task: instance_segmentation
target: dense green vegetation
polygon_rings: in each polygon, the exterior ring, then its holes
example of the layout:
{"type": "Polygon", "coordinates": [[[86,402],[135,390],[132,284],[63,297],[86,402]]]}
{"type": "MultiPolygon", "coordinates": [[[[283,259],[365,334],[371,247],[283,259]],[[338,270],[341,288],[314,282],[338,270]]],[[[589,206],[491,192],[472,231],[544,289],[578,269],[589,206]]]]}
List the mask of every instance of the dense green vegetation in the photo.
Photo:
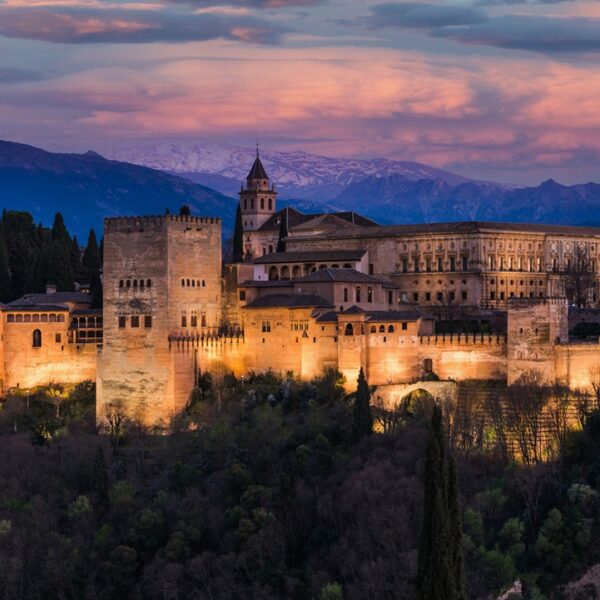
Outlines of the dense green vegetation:
{"type": "MultiPolygon", "coordinates": [[[[460,555],[454,551],[462,517],[464,572],[468,598],[490,598],[521,577],[527,598],[560,598],[560,588],[600,560],[600,518],[598,510],[600,479],[600,412],[588,413],[583,431],[570,435],[562,455],[552,462],[519,466],[485,453],[464,454],[448,447],[439,414],[431,423],[431,406],[426,397],[401,411],[394,427],[379,433],[377,424],[386,421],[379,408],[372,408],[376,431],[357,435],[357,423],[367,422],[362,411],[353,410],[357,395],[345,396],[338,373],[331,371],[309,384],[282,380],[268,374],[240,382],[229,376],[217,385],[204,376],[186,413],[172,417],[170,435],[155,435],[137,422],[127,422],[98,435],[94,423],[94,385],[82,384],[69,391],[55,386],[33,395],[9,398],[0,412],[0,598],[14,600],[35,598],[260,599],[413,599],[427,569],[438,569],[427,557],[434,548],[454,582],[461,582],[460,555]],[[435,546],[435,535],[443,536],[447,543],[435,546]],[[427,539],[432,528],[440,532],[427,539]]],[[[439,597],[462,598],[459,584],[454,594],[439,597]]]]}
{"type": "Polygon", "coordinates": [[[94,230],[90,231],[85,249],[81,248],[76,236],[71,237],[65,226],[62,215],[57,212],[51,229],[35,224],[31,213],[4,210],[0,222],[0,301],[5,302],[16,299],[26,293],[44,292],[48,284],[56,285],[58,291],[73,291],[75,282],[82,284],[89,284],[94,305],[99,306],[101,302],[100,273],[102,264],[101,253],[94,230]]]}

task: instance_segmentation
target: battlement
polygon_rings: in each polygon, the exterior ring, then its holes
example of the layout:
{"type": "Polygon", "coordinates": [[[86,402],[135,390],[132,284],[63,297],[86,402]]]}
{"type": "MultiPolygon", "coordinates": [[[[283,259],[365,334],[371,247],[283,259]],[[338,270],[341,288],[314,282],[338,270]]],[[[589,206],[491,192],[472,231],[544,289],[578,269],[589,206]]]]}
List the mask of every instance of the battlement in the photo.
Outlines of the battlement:
{"type": "Polygon", "coordinates": [[[531,308],[539,306],[567,306],[567,299],[564,297],[548,297],[546,298],[509,298],[507,301],[507,306],[508,310],[514,310],[531,308]]]}
{"type": "Polygon", "coordinates": [[[507,341],[506,336],[502,335],[470,334],[459,333],[455,334],[443,334],[427,336],[419,336],[420,345],[441,345],[454,347],[459,346],[499,346],[506,345],[507,341]]]}
{"type": "Polygon", "coordinates": [[[221,219],[217,217],[200,217],[184,215],[154,215],[151,216],[108,217],[104,219],[104,224],[105,232],[117,231],[124,232],[142,231],[147,228],[152,228],[159,229],[166,225],[172,223],[192,225],[220,225],[221,219]]]}

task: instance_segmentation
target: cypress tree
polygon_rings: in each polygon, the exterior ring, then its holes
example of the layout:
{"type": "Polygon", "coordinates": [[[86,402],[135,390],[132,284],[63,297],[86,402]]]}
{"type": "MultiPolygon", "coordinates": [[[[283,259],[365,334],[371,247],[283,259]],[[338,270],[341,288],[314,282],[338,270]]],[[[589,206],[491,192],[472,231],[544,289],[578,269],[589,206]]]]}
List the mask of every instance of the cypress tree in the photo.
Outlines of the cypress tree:
{"type": "Polygon", "coordinates": [[[11,275],[11,296],[16,299],[29,291],[34,291],[30,286],[34,278],[32,272],[35,266],[35,259],[38,245],[35,225],[32,216],[28,212],[4,211],[2,219],[8,257],[8,263],[11,275]]]}
{"type": "Polygon", "coordinates": [[[73,276],[74,281],[81,283],[83,278],[82,265],[82,254],[80,246],[76,235],[70,240],[70,251],[71,261],[73,276]]]}
{"type": "Polygon", "coordinates": [[[289,234],[288,211],[287,206],[283,211],[281,215],[280,227],[279,231],[277,247],[277,252],[285,252],[285,244],[284,240],[289,234]]]}
{"type": "Polygon", "coordinates": [[[101,252],[97,242],[95,231],[92,228],[89,233],[86,247],[83,254],[82,263],[82,271],[84,279],[90,285],[91,305],[94,308],[100,308],[102,305],[102,288],[100,275],[102,267],[101,252]]]}
{"type": "Polygon", "coordinates": [[[426,452],[424,513],[418,559],[417,584],[417,600],[464,600],[465,596],[462,566],[461,541],[462,535],[460,524],[456,478],[456,466],[453,460],[448,461],[446,456],[441,407],[434,405],[426,452]]]}
{"type": "Polygon", "coordinates": [[[357,389],[353,409],[353,431],[356,439],[358,440],[365,436],[372,434],[373,424],[373,419],[370,404],[370,390],[362,368],[361,366],[357,382],[357,389]]]}
{"type": "Polygon", "coordinates": [[[239,202],[236,211],[236,216],[234,233],[233,242],[233,262],[243,262],[243,234],[242,217],[241,210],[239,202]]]}
{"type": "Polygon", "coordinates": [[[58,291],[73,291],[74,275],[72,261],[72,242],[68,233],[61,214],[57,213],[55,217],[51,233],[51,243],[49,257],[48,274],[47,283],[56,285],[58,291]]]}
{"type": "Polygon", "coordinates": [[[0,222],[0,302],[7,302],[13,299],[12,295],[11,284],[10,270],[8,258],[8,250],[7,250],[3,224],[0,222]]]}

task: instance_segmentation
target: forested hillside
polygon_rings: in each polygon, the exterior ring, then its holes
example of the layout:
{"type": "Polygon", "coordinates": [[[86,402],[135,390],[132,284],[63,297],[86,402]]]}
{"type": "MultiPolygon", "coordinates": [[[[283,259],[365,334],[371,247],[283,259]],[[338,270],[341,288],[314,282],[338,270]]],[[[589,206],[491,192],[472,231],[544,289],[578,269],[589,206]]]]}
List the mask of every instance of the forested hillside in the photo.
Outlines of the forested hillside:
{"type": "MultiPolygon", "coordinates": [[[[365,387],[355,396],[345,397],[338,374],[330,372],[308,384],[281,380],[268,374],[240,381],[228,376],[213,381],[203,376],[187,411],[170,419],[170,436],[155,436],[138,422],[122,421],[117,411],[110,414],[102,437],[95,434],[93,385],[79,385],[73,390],[41,390],[37,395],[10,398],[0,412],[0,599],[15,600],[39,598],[148,599],[278,599],[319,600],[414,599],[421,582],[416,576],[428,548],[434,548],[440,562],[450,560],[443,554],[453,544],[424,542],[424,507],[431,504],[433,461],[430,405],[424,396],[387,413],[364,404],[365,387]],[[376,431],[369,436],[369,419],[373,417],[376,431]]],[[[584,430],[567,436],[560,455],[550,462],[519,465],[461,443],[461,433],[446,431],[449,455],[457,458],[464,567],[468,599],[494,598],[519,578],[526,598],[561,598],[560,589],[600,559],[599,477],[600,473],[600,414],[590,406],[583,417],[584,430]]],[[[436,507],[439,531],[448,531],[440,520],[453,518],[441,504],[436,507]]]]}

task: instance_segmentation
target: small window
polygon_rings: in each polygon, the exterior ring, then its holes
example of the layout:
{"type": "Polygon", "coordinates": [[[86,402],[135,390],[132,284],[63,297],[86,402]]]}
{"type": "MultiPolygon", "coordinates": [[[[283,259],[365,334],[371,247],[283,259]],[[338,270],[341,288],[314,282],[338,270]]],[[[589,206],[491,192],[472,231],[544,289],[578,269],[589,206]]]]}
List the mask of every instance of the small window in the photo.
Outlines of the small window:
{"type": "Polygon", "coordinates": [[[355,301],[358,303],[362,302],[361,301],[361,287],[359,286],[357,286],[355,290],[355,301]]]}
{"type": "Polygon", "coordinates": [[[131,327],[134,328],[139,328],[140,322],[138,314],[133,316],[131,316],[131,327]]]}
{"type": "Polygon", "coordinates": [[[181,281],[181,285],[182,287],[185,286],[185,279],[182,278],[181,281]]]}
{"type": "Polygon", "coordinates": [[[241,301],[245,301],[246,299],[246,291],[244,290],[240,290],[239,293],[239,300],[241,301]]]}
{"type": "Polygon", "coordinates": [[[118,319],[118,327],[121,328],[125,328],[126,326],[126,317],[124,316],[119,316],[118,319]]]}
{"type": "Polygon", "coordinates": [[[32,345],[35,349],[42,346],[42,335],[40,330],[39,329],[35,329],[32,334],[32,345]]]}
{"type": "Polygon", "coordinates": [[[147,328],[151,328],[152,326],[152,316],[150,315],[145,315],[144,318],[144,327],[147,328]]]}
{"type": "Polygon", "coordinates": [[[181,318],[181,326],[182,328],[186,328],[187,326],[187,319],[185,315],[184,314],[181,318]]]}
{"type": "Polygon", "coordinates": [[[373,324],[370,328],[370,333],[376,333],[376,326],[374,325],[373,324]]]}
{"type": "Polygon", "coordinates": [[[139,283],[140,287],[143,288],[144,288],[144,281],[142,278],[139,283]]]}
{"type": "Polygon", "coordinates": [[[201,316],[201,326],[202,328],[206,328],[207,324],[206,316],[207,315],[203,314],[201,316]]]}
{"type": "Polygon", "coordinates": [[[12,323],[16,322],[15,321],[15,317],[14,314],[9,314],[7,318],[7,322],[12,323]]]}
{"type": "Polygon", "coordinates": [[[351,323],[347,323],[349,324],[346,324],[344,336],[353,336],[353,327],[351,323]]]}
{"type": "Polygon", "coordinates": [[[344,298],[344,302],[348,302],[348,288],[344,288],[343,293],[344,298]]]}
{"type": "Polygon", "coordinates": [[[388,329],[388,333],[393,333],[394,331],[394,327],[393,325],[389,325],[388,329]]]}
{"type": "Polygon", "coordinates": [[[194,280],[191,281],[191,286],[194,287],[196,287],[196,281],[194,280]]]}
{"type": "Polygon", "coordinates": [[[146,285],[147,287],[151,287],[152,285],[152,281],[151,279],[147,279],[146,285]]]}
{"type": "Polygon", "coordinates": [[[191,327],[195,328],[196,326],[197,328],[197,317],[196,315],[192,315],[191,318],[191,327]]]}
{"type": "Polygon", "coordinates": [[[385,331],[385,327],[384,325],[380,325],[379,330],[380,333],[384,333],[385,331]]]}
{"type": "Polygon", "coordinates": [[[424,371],[427,373],[431,373],[433,370],[432,358],[427,358],[425,359],[424,360],[424,371]]]}
{"type": "Polygon", "coordinates": [[[55,336],[55,343],[61,343],[62,339],[62,335],[60,333],[56,333],[55,336]]]}
{"type": "Polygon", "coordinates": [[[133,280],[133,287],[136,288],[138,287],[138,280],[133,280]]]}
{"type": "Polygon", "coordinates": [[[271,322],[269,321],[262,321],[262,333],[271,332],[271,322]]]}
{"type": "Polygon", "coordinates": [[[190,279],[187,279],[186,282],[186,286],[189,287],[190,287],[190,279]]]}
{"type": "Polygon", "coordinates": [[[430,292],[426,292],[425,295],[425,300],[428,302],[432,301],[431,300],[431,294],[430,292]]]}
{"type": "Polygon", "coordinates": [[[202,287],[206,287],[206,281],[204,280],[202,280],[202,287]]]}
{"type": "MultiPolygon", "coordinates": [[[[268,203],[268,209],[271,210],[272,210],[272,198],[269,198],[268,203]]],[[[273,250],[269,251],[272,252],[272,251],[273,250]]]]}
{"type": "Polygon", "coordinates": [[[128,279],[126,282],[126,287],[129,288],[131,287],[131,280],[128,279]]]}
{"type": "Polygon", "coordinates": [[[461,294],[461,299],[464,301],[468,300],[467,299],[467,291],[462,291],[461,294]]]}
{"type": "Polygon", "coordinates": [[[388,291],[388,304],[391,305],[393,304],[393,293],[392,291],[388,291]]]}
{"type": "Polygon", "coordinates": [[[121,280],[119,282],[119,288],[123,288],[124,286],[124,282],[125,281],[121,280]]]}
{"type": "Polygon", "coordinates": [[[367,301],[370,303],[374,302],[373,301],[373,291],[372,287],[368,287],[367,290],[367,301]]]}
{"type": "Polygon", "coordinates": [[[402,322],[401,326],[402,330],[407,330],[408,326],[408,323],[406,322],[402,322]]]}

